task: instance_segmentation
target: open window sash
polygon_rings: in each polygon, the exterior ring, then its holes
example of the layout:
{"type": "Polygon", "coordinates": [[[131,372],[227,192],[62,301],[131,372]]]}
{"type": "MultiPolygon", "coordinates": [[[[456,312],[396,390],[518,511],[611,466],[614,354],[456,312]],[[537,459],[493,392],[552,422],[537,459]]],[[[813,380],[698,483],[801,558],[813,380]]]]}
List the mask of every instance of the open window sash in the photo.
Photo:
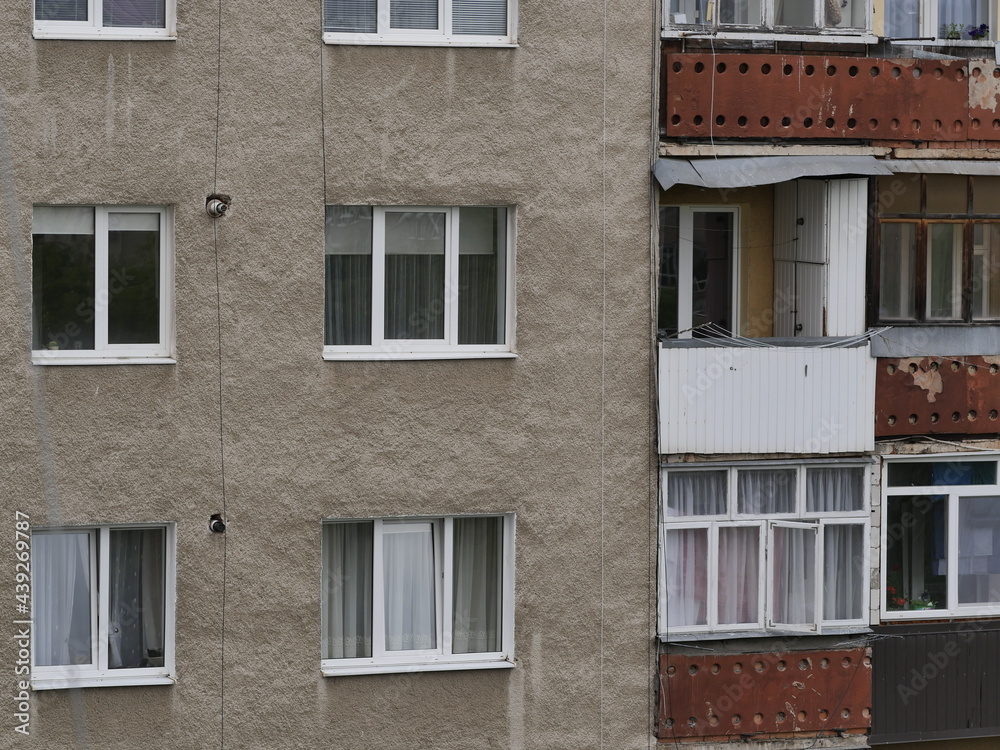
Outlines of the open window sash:
{"type": "Polygon", "coordinates": [[[769,608],[768,628],[792,632],[818,632],[821,602],[821,580],[818,563],[821,546],[818,523],[774,522],[769,523],[767,572],[769,608]]]}

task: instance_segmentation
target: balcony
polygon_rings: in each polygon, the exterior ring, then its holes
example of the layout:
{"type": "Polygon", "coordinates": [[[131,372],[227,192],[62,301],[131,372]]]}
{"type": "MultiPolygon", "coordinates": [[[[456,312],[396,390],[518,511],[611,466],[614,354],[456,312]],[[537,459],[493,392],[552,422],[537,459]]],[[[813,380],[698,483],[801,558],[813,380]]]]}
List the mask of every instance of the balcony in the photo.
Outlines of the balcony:
{"type": "Polygon", "coordinates": [[[823,338],[807,340],[771,339],[742,340],[692,339],[662,343],[659,352],[658,395],[660,453],[739,454],[826,454],[866,452],[874,450],[874,405],[876,365],[867,340],[823,338]]]}

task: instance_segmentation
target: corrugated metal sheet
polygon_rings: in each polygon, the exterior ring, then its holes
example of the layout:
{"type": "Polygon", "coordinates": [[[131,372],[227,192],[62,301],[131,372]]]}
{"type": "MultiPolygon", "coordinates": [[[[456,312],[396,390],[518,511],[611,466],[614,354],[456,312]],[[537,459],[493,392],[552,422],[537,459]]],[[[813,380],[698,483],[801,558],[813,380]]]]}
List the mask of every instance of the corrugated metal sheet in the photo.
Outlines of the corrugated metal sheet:
{"type": "Polygon", "coordinates": [[[795,328],[797,305],[795,275],[795,262],[786,260],[776,260],[774,264],[774,277],[773,281],[774,295],[774,310],[773,327],[774,337],[793,337],[795,333],[795,328]]]}
{"type": "Polygon", "coordinates": [[[1000,735],[1000,683],[995,672],[1000,661],[1000,623],[967,621],[959,623],[884,626],[875,630],[883,637],[875,639],[873,646],[873,718],[871,744],[898,742],[1000,735]]]}
{"type": "Polygon", "coordinates": [[[825,334],[824,328],[826,273],[826,264],[811,262],[796,263],[797,319],[801,328],[796,332],[796,336],[813,337],[819,337],[825,334]]]}
{"type": "Polygon", "coordinates": [[[865,289],[868,200],[868,179],[829,180],[828,270],[826,334],[830,336],[854,336],[865,332],[865,298],[861,291],[865,289]]]}
{"type": "Polygon", "coordinates": [[[677,183],[712,188],[738,188],[780,183],[804,177],[851,175],[888,175],[893,173],[883,163],[871,156],[857,156],[845,155],[831,156],[814,155],[810,156],[774,156],[709,158],[697,159],[659,158],[653,168],[654,176],[665,191],[677,183]]]}
{"type": "Polygon", "coordinates": [[[827,181],[804,179],[797,181],[798,192],[797,201],[798,216],[802,221],[799,230],[795,260],[814,263],[825,263],[827,259],[827,181]]]}
{"type": "Polygon", "coordinates": [[[871,658],[866,648],[837,650],[703,655],[662,654],[659,660],[659,689],[657,736],[661,741],[694,738],[735,739],[750,736],[760,740],[772,734],[790,738],[805,732],[815,737],[827,733],[849,733],[866,734],[871,724],[872,676],[871,658]]]}
{"type": "Polygon", "coordinates": [[[659,360],[658,400],[660,453],[791,453],[814,454],[873,451],[874,447],[874,406],[875,360],[870,357],[868,345],[847,348],[807,348],[803,347],[741,348],[704,347],[680,348],[661,346],[659,360]]]}

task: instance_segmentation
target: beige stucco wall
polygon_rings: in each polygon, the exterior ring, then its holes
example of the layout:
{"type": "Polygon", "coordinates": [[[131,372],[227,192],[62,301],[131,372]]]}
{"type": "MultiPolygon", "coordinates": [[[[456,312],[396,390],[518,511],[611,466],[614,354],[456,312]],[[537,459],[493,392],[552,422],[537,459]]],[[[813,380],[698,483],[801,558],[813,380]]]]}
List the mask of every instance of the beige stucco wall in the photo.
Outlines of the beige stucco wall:
{"type": "Polygon", "coordinates": [[[751,188],[729,189],[706,189],[678,184],[667,191],[659,190],[660,205],[737,206],[740,210],[739,287],[740,335],[752,337],[768,337],[773,333],[773,244],[774,188],[770,185],[751,188]]]}
{"type": "MultiPolygon", "coordinates": [[[[177,522],[177,685],[34,693],[30,738],[15,737],[18,747],[218,747],[224,726],[224,747],[517,748],[647,747],[652,725],[655,533],[650,337],[650,128],[655,40],[653,2],[623,5],[521,2],[517,50],[322,46],[319,5],[238,2],[221,4],[221,68],[217,68],[219,5],[179,3],[176,42],[34,41],[30,2],[0,5],[0,473],[9,519],[20,509],[37,525],[170,521],[177,522]],[[319,674],[320,520],[333,517],[481,512],[517,513],[516,669],[323,679],[319,674]],[[516,352],[514,360],[323,362],[323,203],[516,205],[516,352]],[[176,366],[41,367],[29,365],[30,209],[36,203],[169,204],[176,212],[176,366]],[[230,215],[213,223],[203,207],[214,188],[234,196],[230,215]],[[208,516],[224,510],[231,524],[225,537],[207,532],[208,516]]],[[[14,646],[0,637],[0,665],[13,685],[14,646]]],[[[13,520],[0,536],[0,559],[12,560],[13,520]]],[[[6,712],[0,746],[10,746],[13,718],[6,712]]]]}

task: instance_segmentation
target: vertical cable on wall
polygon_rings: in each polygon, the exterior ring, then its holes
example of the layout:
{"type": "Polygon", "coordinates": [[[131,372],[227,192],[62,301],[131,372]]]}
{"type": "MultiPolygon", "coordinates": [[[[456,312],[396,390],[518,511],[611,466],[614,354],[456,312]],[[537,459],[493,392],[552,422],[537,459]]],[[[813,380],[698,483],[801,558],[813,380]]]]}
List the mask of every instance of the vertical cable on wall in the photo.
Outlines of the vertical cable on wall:
{"type": "MultiPolygon", "coordinates": [[[[223,368],[223,351],[221,309],[221,289],[219,263],[218,228],[217,220],[212,218],[217,308],[219,426],[220,466],[220,475],[223,519],[227,520],[224,439],[223,368]]],[[[227,578],[226,574],[227,552],[227,534],[222,534],[223,555],[222,566],[220,642],[220,748],[224,748],[225,712],[225,624],[227,578]]],[[[219,146],[220,140],[221,100],[222,17],[223,0],[218,1],[217,77],[216,127],[213,184],[213,192],[218,192],[219,146]]]]}

